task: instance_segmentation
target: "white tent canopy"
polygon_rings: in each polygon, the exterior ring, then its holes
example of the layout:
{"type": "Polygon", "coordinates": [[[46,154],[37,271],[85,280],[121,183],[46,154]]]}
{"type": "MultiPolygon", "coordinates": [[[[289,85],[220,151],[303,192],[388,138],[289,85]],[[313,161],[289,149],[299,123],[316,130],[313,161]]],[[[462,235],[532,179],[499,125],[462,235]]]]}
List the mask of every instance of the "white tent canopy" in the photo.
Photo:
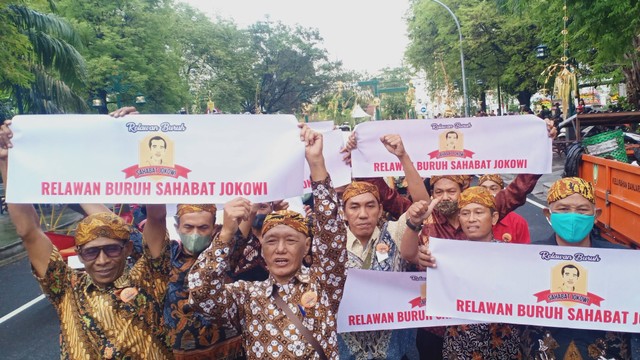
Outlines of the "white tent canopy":
{"type": "Polygon", "coordinates": [[[352,111],[351,116],[353,118],[362,118],[366,117],[369,118],[372,116],[368,114],[356,103],[352,111]]]}

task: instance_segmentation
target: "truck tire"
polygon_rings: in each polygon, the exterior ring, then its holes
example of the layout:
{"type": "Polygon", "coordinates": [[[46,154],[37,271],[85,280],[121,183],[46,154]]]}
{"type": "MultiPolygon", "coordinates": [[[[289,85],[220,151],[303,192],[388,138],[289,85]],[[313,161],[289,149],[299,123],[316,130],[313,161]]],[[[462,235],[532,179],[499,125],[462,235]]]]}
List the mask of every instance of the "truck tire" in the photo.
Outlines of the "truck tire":
{"type": "Polygon", "coordinates": [[[582,160],[582,154],[585,152],[580,142],[575,142],[566,147],[566,155],[563,177],[577,177],[579,168],[582,160]]]}

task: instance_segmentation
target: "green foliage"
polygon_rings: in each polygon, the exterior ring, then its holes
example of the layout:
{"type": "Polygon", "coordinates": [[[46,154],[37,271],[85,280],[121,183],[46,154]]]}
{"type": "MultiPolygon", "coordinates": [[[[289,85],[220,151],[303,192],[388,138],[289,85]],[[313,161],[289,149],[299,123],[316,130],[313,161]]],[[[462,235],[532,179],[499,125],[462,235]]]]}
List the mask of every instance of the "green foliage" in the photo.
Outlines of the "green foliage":
{"type": "Polygon", "coordinates": [[[6,0],[0,0],[0,37],[3,43],[0,47],[0,86],[6,89],[12,85],[27,86],[33,79],[29,66],[23,59],[27,58],[31,51],[31,45],[27,36],[21,33],[17,25],[11,21],[9,5],[10,1],[6,0]]]}
{"type": "MultiPolygon", "coordinates": [[[[525,15],[516,17],[501,1],[461,0],[447,3],[459,20],[463,37],[463,46],[467,84],[469,95],[479,97],[486,88],[495,88],[499,85],[507,92],[518,94],[521,101],[528,102],[529,96],[537,90],[537,78],[545,65],[536,59],[534,51],[540,40],[537,36],[537,24],[541,20],[529,18],[525,15]],[[477,85],[477,80],[482,80],[482,85],[477,85]]],[[[409,18],[409,33],[410,43],[406,53],[407,59],[415,68],[424,70],[431,83],[432,90],[448,88],[447,82],[461,84],[460,45],[458,31],[451,15],[440,5],[430,0],[416,0],[412,5],[412,14],[409,18]]]]}
{"type": "Polygon", "coordinates": [[[114,94],[108,98],[119,100],[120,105],[133,105],[136,93],[144,94],[147,102],[142,111],[156,113],[173,113],[185,106],[188,98],[187,81],[180,76],[181,59],[176,38],[172,32],[176,18],[170,1],[127,0],[116,1],[77,0],[61,0],[58,5],[61,13],[75,24],[85,45],[83,51],[90,75],[85,98],[97,97],[102,99],[105,106],[99,111],[106,112],[115,108],[117,103],[106,108],[108,93],[114,94]],[[113,80],[121,77],[121,81],[113,80]]]}
{"type": "Polygon", "coordinates": [[[191,111],[195,113],[205,113],[207,100],[211,99],[221,111],[234,113],[243,112],[242,101],[254,97],[256,85],[252,75],[252,64],[256,62],[256,55],[251,51],[248,34],[237,28],[235,24],[223,19],[210,20],[205,14],[185,4],[178,4],[175,9],[177,18],[171,31],[177,38],[178,51],[181,55],[182,61],[181,76],[188,79],[191,101],[194,105],[191,111]]]}
{"type": "MultiPolygon", "coordinates": [[[[87,108],[83,100],[76,94],[74,87],[82,86],[85,78],[85,65],[84,60],[75,47],[81,45],[72,27],[58,16],[41,12],[22,4],[4,4],[0,9],[0,17],[3,21],[0,27],[8,35],[5,51],[6,59],[3,55],[3,67],[15,64],[15,68],[10,67],[2,71],[3,75],[0,81],[0,89],[9,94],[18,113],[43,113],[82,112],[87,108]]],[[[33,5],[43,7],[42,3],[34,2],[33,5]]]]}
{"type": "MultiPolygon", "coordinates": [[[[569,57],[574,59],[579,66],[578,76],[580,82],[594,84],[608,82],[626,81],[630,102],[640,106],[640,16],[640,2],[635,0],[630,1],[608,0],[573,0],[567,2],[569,57]]],[[[540,30],[539,36],[551,49],[551,61],[559,62],[563,53],[561,32],[563,27],[563,1],[530,0],[510,0],[506,2],[511,9],[517,9],[523,13],[535,14],[540,30]]]]}
{"type": "Polygon", "coordinates": [[[294,113],[298,111],[303,103],[309,102],[326,89],[335,77],[341,64],[328,61],[326,50],[320,47],[322,40],[317,30],[298,26],[292,28],[281,23],[275,23],[267,20],[258,22],[250,26],[248,30],[251,40],[251,49],[257,56],[257,62],[252,66],[257,86],[256,90],[258,100],[263,112],[270,113],[284,112],[289,113],[294,113]]]}
{"type": "MultiPolygon", "coordinates": [[[[380,95],[381,118],[386,119],[403,119],[407,118],[411,109],[411,104],[407,103],[407,91],[402,92],[382,93],[380,95]]],[[[380,77],[381,82],[379,86],[379,91],[388,88],[394,88],[407,87],[413,75],[413,74],[409,69],[402,67],[396,68],[388,68],[382,69],[380,77]]]]}

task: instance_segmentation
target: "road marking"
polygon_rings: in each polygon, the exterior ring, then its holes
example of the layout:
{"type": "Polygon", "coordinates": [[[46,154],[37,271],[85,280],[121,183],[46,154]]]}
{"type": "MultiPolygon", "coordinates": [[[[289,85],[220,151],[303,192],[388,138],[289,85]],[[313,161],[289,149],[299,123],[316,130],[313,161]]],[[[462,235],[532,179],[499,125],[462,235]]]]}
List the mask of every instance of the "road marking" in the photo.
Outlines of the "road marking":
{"type": "MultiPolygon", "coordinates": [[[[546,207],[546,205],[539,203],[534,200],[527,198],[526,201],[527,202],[541,209],[547,208],[546,207]]],[[[475,174],[476,178],[480,178],[480,175],[476,175],[475,174]]]]}
{"type": "Polygon", "coordinates": [[[528,198],[527,197],[526,201],[531,204],[541,209],[547,208],[546,207],[546,206],[542,204],[528,198]]]}
{"type": "Polygon", "coordinates": [[[45,298],[45,297],[44,293],[25,304],[16,309],[8,314],[1,318],[0,319],[0,324],[1,324],[8,320],[17,315],[21,312],[32,306],[45,298]]]}

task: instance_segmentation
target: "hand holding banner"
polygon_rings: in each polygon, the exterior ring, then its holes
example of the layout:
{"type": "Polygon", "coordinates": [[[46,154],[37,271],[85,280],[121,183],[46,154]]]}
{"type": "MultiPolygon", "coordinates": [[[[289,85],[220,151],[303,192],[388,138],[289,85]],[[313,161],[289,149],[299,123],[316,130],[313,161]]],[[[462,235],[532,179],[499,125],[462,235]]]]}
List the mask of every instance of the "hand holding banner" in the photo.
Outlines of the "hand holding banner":
{"type": "Polygon", "coordinates": [[[121,118],[113,118],[102,115],[15,116],[12,127],[14,138],[9,161],[7,201],[21,203],[223,203],[240,195],[258,203],[301,195],[303,183],[304,145],[300,141],[296,118],[290,115],[218,115],[214,117],[202,115],[133,115],[121,118]]]}
{"type": "MultiPolygon", "coordinates": [[[[337,187],[349,184],[351,181],[351,167],[345,163],[342,159],[344,155],[340,151],[344,146],[343,131],[339,130],[325,130],[329,127],[329,123],[333,126],[333,122],[318,122],[320,123],[309,123],[311,128],[323,134],[323,154],[328,173],[331,175],[331,179],[334,187],[337,187]]],[[[303,188],[305,194],[311,192],[310,171],[308,164],[305,161],[304,168],[304,184],[303,188]]]]}
{"type": "Polygon", "coordinates": [[[425,299],[427,292],[424,272],[394,272],[354,269],[349,269],[343,296],[338,313],[338,333],[348,332],[397,329],[474,323],[473,321],[429,316],[425,311],[425,299]]]}
{"type": "Polygon", "coordinates": [[[548,136],[546,122],[532,115],[498,117],[378,121],[361,123],[356,128],[357,147],[352,153],[352,172],[354,177],[378,177],[403,175],[402,165],[380,144],[379,137],[388,134],[400,134],[406,149],[421,176],[498,173],[521,173],[542,174],[551,172],[551,140],[548,136]]]}
{"type": "Polygon", "coordinates": [[[630,250],[476,242],[430,238],[430,249],[438,259],[438,268],[426,271],[430,290],[426,310],[432,314],[470,319],[485,322],[499,322],[569,328],[634,332],[640,332],[640,313],[637,308],[640,303],[640,285],[630,277],[629,269],[634,268],[640,259],[640,253],[630,250]]]}

